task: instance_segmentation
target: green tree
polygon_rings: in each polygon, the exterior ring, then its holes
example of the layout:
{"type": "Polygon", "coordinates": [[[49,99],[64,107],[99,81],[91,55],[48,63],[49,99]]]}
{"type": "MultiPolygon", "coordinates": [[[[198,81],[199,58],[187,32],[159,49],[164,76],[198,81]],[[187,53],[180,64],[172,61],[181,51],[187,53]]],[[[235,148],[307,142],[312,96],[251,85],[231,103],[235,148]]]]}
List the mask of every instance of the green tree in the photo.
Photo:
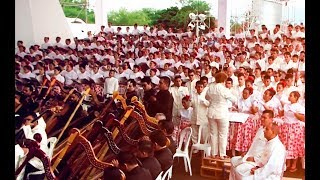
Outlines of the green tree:
{"type": "Polygon", "coordinates": [[[151,26],[159,24],[158,23],[158,19],[160,19],[160,11],[162,10],[158,10],[150,8],[143,8],[142,11],[144,13],[149,17],[150,21],[149,25],[151,26]]]}
{"type": "Polygon", "coordinates": [[[131,11],[131,12],[124,8],[122,8],[118,11],[111,11],[108,15],[108,22],[112,22],[113,25],[120,26],[131,26],[135,24],[136,23],[139,25],[143,25],[150,24],[151,21],[147,13],[143,12],[143,10],[131,11]]]}
{"type": "Polygon", "coordinates": [[[86,6],[86,0],[60,0],[65,16],[71,18],[78,18],[84,20],[82,21],[86,21],[86,15],[87,17],[87,23],[95,23],[94,12],[87,9],[86,6]]]}

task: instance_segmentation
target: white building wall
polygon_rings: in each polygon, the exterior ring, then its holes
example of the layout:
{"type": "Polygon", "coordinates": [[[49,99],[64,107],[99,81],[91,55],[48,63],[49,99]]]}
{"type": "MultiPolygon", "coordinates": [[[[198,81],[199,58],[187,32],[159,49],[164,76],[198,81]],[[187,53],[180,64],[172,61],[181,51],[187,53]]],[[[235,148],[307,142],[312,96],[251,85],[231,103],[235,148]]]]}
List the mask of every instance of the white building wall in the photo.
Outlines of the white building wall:
{"type": "Polygon", "coordinates": [[[59,0],[15,0],[15,39],[16,41],[20,40],[24,41],[25,46],[28,47],[34,44],[41,44],[44,42],[43,39],[47,35],[50,39],[49,43],[54,43],[57,36],[61,37],[63,41],[69,37],[73,42],[73,36],[70,28],[68,24],[61,6],[59,0]]]}

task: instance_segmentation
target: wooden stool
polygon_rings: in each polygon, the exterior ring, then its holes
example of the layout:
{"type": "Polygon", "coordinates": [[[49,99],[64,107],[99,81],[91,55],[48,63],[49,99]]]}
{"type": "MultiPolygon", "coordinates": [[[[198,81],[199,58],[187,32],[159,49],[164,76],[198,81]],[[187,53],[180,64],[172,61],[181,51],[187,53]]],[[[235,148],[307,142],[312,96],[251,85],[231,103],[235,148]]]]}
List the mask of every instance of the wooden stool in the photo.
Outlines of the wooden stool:
{"type": "Polygon", "coordinates": [[[208,157],[204,157],[202,160],[202,163],[200,171],[200,175],[204,177],[212,178],[217,179],[228,179],[229,174],[230,172],[231,162],[230,164],[230,159],[223,160],[215,158],[208,157]]]}

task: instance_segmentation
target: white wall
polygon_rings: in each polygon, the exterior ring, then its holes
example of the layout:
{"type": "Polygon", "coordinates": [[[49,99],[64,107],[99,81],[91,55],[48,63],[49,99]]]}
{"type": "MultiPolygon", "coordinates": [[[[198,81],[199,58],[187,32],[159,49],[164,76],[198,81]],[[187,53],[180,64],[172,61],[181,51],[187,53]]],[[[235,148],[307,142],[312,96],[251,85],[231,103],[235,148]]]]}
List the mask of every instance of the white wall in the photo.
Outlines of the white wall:
{"type": "Polygon", "coordinates": [[[253,3],[253,10],[256,14],[260,20],[260,24],[265,24],[269,30],[273,30],[276,24],[282,24],[282,5],[281,3],[268,0],[254,0],[253,3]]]}
{"type": "Polygon", "coordinates": [[[50,39],[51,43],[55,42],[55,37],[60,36],[63,41],[69,37],[73,41],[73,36],[70,28],[68,24],[61,6],[58,0],[15,0],[15,39],[16,41],[20,40],[24,41],[25,46],[27,47],[36,43],[41,44],[44,42],[43,39],[47,35],[50,39]]]}

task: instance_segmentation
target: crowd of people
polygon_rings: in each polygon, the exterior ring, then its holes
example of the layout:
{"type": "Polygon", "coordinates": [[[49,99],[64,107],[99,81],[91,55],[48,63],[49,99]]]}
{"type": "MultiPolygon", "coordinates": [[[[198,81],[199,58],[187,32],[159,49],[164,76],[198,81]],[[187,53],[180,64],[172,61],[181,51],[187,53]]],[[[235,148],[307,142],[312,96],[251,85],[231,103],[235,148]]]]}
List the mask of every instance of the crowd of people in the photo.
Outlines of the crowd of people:
{"type": "MultiPolygon", "coordinates": [[[[211,29],[197,37],[189,27],[184,31],[180,29],[144,26],[144,30],[138,31],[136,23],[133,30],[127,28],[126,33],[122,33],[120,28],[115,29],[110,22],[107,27],[101,26],[101,30],[93,36],[90,32],[86,39],[67,39],[63,40],[59,37],[44,37],[44,43],[25,47],[22,40],[17,42],[17,51],[15,56],[16,88],[16,106],[27,104],[15,112],[23,118],[38,107],[35,101],[39,87],[47,87],[51,84],[53,89],[50,93],[57,96],[67,89],[75,89],[74,98],[79,99],[88,87],[92,88],[82,104],[82,110],[94,109],[98,111],[104,106],[104,102],[117,90],[126,100],[127,104],[131,104],[131,98],[136,96],[144,105],[148,115],[173,123],[163,126],[163,131],[155,132],[155,136],[141,142],[139,146],[141,152],[135,155],[125,154],[120,156],[113,163],[124,172],[118,173],[110,169],[112,173],[125,174],[129,180],[138,177],[153,179],[161,172],[168,169],[168,161],[158,156],[159,151],[171,157],[170,164],[176,147],[172,145],[169,152],[165,137],[170,138],[171,145],[177,144],[181,130],[188,126],[192,128],[191,143],[197,143],[199,126],[207,126],[206,133],[210,133],[211,157],[221,159],[228,159],[227,150],[235,150],[245,157],[242,163],[250,156],[256,161],[257,150],[251,150],[257,135],[264,144],[258,143],[259,151],[264,151],[263,146],[277,136],[286,149],[287,170],[293,172],[297,171],[297,163],[304,155],[305,69],[305,34],[303,25],[293,25],[269,27],[262,25],[258,33],[252,28],[245,32],[239,30],[234,36],[226,37],[223,28],[211,29]],[[236,123],[237,128],[230,128],[233,121],[229,119],[229,112],[250,114],[243,123],[236,123]],[[272,115],[271,121],[277,122],[278,126],[272,123],[264,124],[263,119],[266,112],[272,115]],[[160,168],[149,169],[143,162],[156,164],[160,168]],[[139,164],[135,157],[142,158],[142,165],[139,164]],[[24,84],[19,88],[19,83],[24,84]]],[[[258,171],[249,165],[249,173],[242,168],[237,160],[233,167],[236,175],[249,176],[258,171]]],[[[274,147],[270,145],[268,158],[272,157],[274,147]]],[[[258,163],[259,169],[266,164],[265,158],[263,163],[258,163]]],[[[18,129],[29,124],[19,123],[18,129]]],[[[70,113],[63,118],[68,119],[70,113]]]]}

